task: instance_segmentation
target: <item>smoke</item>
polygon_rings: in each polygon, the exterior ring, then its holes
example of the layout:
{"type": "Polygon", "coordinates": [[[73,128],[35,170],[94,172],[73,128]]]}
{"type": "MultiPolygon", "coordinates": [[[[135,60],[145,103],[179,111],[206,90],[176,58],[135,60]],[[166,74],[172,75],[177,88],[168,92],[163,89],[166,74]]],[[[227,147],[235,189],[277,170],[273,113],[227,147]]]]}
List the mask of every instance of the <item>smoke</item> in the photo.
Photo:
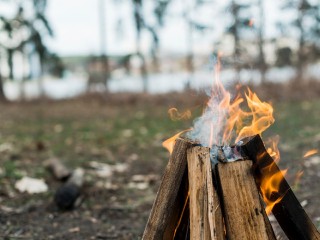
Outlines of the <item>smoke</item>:
{"type": "Polygon", "coordinates": [[[228,144],[224,141],[224,137],[226,126],[227,121],[229,114],[230,102],[231,94],[225,90],[222,84],[215,81],[213,84],[210,94],[210,99],[209,99],[202,115],[198,118],[194,120],[194,125],[191,131],[187,133],[187,137],[193,140],[200,142],[204,146],[210,147],[213,145],[219,145],[228,144]]]}

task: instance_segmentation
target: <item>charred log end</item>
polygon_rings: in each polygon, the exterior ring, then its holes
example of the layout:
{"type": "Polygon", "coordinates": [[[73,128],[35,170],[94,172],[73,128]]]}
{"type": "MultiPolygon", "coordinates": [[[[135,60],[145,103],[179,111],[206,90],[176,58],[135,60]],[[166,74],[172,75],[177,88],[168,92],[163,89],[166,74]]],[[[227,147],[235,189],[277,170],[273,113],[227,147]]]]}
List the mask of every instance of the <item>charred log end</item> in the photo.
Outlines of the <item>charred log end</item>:
{"type": "MultiPolygon", "coordinates": [[[[287,181],[283,178],[279,187],[278,193],[271,196],[271,198],[283,197],[272,209],[272,212],[276,218],[279,224],[289,239],[299,239],[303,240],[312,239],[320,240],[320,235],[316,228],[296,197],[287,181]]],[[[238,148],[241,154],[253,160],[257,182],[258,186],[263,179],[275,174],[281,174],[281,171],[273,159],[268,153],[260,136],[256,135],[242,140],[243,143],[238,148]]]]}

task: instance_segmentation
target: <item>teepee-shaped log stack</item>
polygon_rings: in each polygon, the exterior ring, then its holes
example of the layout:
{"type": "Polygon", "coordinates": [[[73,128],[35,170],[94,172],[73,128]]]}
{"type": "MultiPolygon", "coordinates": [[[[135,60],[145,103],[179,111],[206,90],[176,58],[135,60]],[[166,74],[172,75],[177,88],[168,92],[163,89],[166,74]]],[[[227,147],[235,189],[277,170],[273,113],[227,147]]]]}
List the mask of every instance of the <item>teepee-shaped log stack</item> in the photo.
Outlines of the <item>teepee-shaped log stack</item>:
{"type": "MultiPolygon", "coordinates": [[[[193,239],[197,240],[250,239],[262,240],[267,239],[276,239],[271,225],[264,209],[264,204],[259,192],[259,184],[264,177],[279,173],[279,169],[265,149],[262,139],[258,135],[251,138],[245,139],[238,149],[243,158],[233,162],[220,162],[212,166],[210,159],[210,149],[192,143],[182,138],[176,140],[174,149],[166,168],[143,235],[143,240],[156,239],[193,239]]],[[[285,179],[282,179],[277,195],[284,196],[271,210],[289,239],[320,240],[320,234],[301,206],[285,179]]]]}

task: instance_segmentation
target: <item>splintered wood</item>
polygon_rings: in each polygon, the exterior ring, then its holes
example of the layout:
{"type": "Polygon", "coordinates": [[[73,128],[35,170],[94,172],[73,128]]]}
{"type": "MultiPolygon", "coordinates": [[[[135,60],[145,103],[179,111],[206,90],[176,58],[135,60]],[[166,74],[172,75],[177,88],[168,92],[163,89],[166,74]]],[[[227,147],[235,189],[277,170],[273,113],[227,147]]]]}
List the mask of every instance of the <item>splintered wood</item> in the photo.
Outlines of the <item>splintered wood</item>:
{"type": "Polygon", "coordinates": [[[182,139],[177,139],[175,145],[174,149],[164,173],[159,189],[150,214],[148,222],[143,235],[143,239],[172,239],[174,235],[176,226],[177,226],[182,213],[184,204],[186,200],[188,188],[186,185],[187,181],[182,181],[184,176],[186,176],[187,150],[191,145],[191,143],[182,139]]]}
{"type": "Polygon", "coordinates": [[[217,170],[219,178],[219,184],[221,189],[225,221],[228,239],[232,240],[243,239],[253,239],[260,240],[275,239],[275,236],[268,231],[269,228],[265,225],[269,222],[265,222],[264,213],[264,208],[261,204],[258,190],[255,183],[252,173],[252,161],[237,161],[232,163],[218,164],[217,166],[217,170]]]}
{"type": "Polygon", "coordinates": [[[224,233],[222,215],[218,197],[213,185],[211,165],[209,152],[209,148],[202,147],[198,147],[189,148],[187,157],[188,161],[188,168],[190,200],[190,239],[224,239],[224,233]]]}

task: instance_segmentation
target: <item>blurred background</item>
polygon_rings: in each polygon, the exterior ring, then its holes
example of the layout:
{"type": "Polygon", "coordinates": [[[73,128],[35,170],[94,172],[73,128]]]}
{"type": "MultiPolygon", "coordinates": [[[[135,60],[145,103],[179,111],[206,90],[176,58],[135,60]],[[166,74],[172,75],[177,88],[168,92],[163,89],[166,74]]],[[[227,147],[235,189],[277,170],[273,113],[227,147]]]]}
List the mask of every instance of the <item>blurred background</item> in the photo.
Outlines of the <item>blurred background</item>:
{"type": "Polygon", "coordinates": [[[54,98],[64,98],[78,95],[88,91],[137,92],[162,93],[206,86],[210,83],[213,64],[218,52],[222,53],[223,61],[222,80],[227,81],[239,81],[243,83],[279,82],[296,81],[301,82],[319,78],[319,31],[320,11],[318,1],[299,0],[295,1],[246,1],[164,0],[155,1],[143,0],[78,1],[72,0],[67,2],[36,0],[19,1],[1,0],[1,26],[0,45],[1,61],[0,68],[3,97],[9,99],[27,99],[43,96],[54,98]]]}
{"type": "MultiPolygon", "coordinates": [[[[267,143],[271,136],[280,135],[274,139],[278,141],[281,154],[280,168],[289,168],[286,178],[315,225],[320,229],[320,189],[317,185],[320,177],[320,124],[320,4],[318,0],[229,0],[223,1],[209,0],[0,0],[0,239],[136,239],[141,237],[169,155],[161,144],[167,138],[182,130],[191,128],[193,119],[200,115],[207,99],[206,94],[213,80],[213,67],[220,55],[222,64],[221,79],[226,86],[231,87],[239,83],[243,86],[250,86],[263,101],[271,102],[274,108],[275,123],[266,132],[263,137],[267,143]],[[60,181],[46,170],[50,159],[56,159],[71,172],[79,167],[83,170],[81,187],[73,192],[80,203],[71,205],[72,211],[67,211],[57,203],[56,194],[66,183],[60,181]],[[169,119],[168,108],[176,107],[181,114],[188,108],[193,115],[190,119],[169,119]]],[[[286,239],[282,234],[277,230],[278,239],[286,239]]]]}

